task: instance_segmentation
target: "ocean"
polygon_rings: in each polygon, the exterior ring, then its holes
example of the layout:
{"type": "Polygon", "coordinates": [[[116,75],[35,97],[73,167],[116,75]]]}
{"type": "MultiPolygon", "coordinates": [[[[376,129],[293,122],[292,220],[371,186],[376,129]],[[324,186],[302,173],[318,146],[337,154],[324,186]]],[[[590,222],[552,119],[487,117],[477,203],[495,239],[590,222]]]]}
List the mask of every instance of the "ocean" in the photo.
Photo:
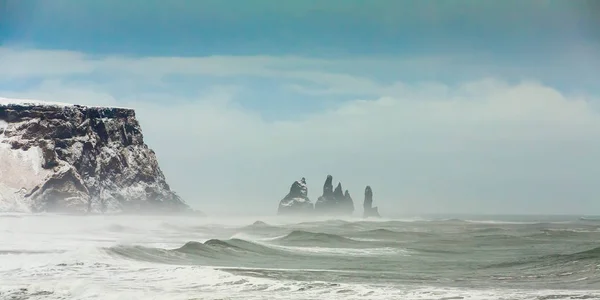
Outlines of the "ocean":
{"type": "Polygon", "coordinates": [[[0,299],[329,299],[417,299],[440,300],[469,299],[526,299],[545,300],[568,299],[600,299],[600,219],[571,216],[498,216],[424,217],[366,220],[357,218],[323,219],[300,219],[273,217],[252,217],[134,216],[86,216],[1,214],[0,219],[0,299]]]}

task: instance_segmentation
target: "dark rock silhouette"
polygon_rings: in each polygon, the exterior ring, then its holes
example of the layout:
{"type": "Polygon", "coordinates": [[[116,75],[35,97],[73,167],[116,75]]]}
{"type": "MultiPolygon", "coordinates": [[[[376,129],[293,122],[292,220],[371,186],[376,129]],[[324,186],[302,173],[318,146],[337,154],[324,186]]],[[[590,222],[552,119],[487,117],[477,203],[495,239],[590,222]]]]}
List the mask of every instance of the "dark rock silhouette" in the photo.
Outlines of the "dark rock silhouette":
{"type": "Polygon", "coordinates": [[[372,190],[370,186],[366,186],[365,191],[365,197],[363,205],[364,211],[363,216],[364,218],[375,217],[380,217],[379,213],[378,212],[378,207],[372,207],[373,199],[373,194],[372,190]]]}
{"type": "Polygon", "coordinates": [[[343,199],[344,195],[342,188],[341,183],[338,183],[338,184],[335,189],[333,193],[334,198],[339,199],[343,199]]]}
{"type": "Polygon", "coordinates": [[[288,194],[280,201],[278,209],[278,214],[282,215],[287,214],[309,214],[314,211],[312,203],[308,197],[308,190],[304,176],[302,179],[293,183],[288,194]]]}
{"type": "Polygon", "coordinates": [[[331,175],[328,175],[324,184],[323,189],[323,193],[322,197],[328,198],[332,198],[333,196],[333,183],[332,185],[333,179],[331,175]]]}
{"type": "Polygon", "coordinates": [[[344,211],[348,214],[352,214],[354,211],[354,205],[352,197],[350,195],[348,190],[346,190],[344,194],[344,197],[342,203],[341,201],[341,206],[344,211]]]}
{"type": "Polygon", "coordinates": [[[323,195],[319,197],[315,205],[315,212],[319,214],[332,215],[351,215],[354,210],[354,206],[353,201],[347,190],[344,194],[341,183],[338,183],[337,187],[333,191],[333,179],[331,175],[328,175],[324,184],[323,189],[323,195]]]}
{"type": "Polygon", "coordinates": [[[317,200],[314,207],[315,211],[320,212],[324,212],[330,210],[332,205],[335,201],[333,195],[333,185],[332,183],[333,179],[331,175],[328,175],[324,184],[323,189],[323,194],[317,200]]]}

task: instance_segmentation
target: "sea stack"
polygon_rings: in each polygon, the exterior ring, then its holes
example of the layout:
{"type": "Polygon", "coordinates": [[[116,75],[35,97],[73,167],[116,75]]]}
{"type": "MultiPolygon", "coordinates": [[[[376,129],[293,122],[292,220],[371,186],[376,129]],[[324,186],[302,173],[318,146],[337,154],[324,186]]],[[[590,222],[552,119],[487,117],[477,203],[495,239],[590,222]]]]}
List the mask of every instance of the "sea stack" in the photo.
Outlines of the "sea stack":
{"type": "Polygon", "coordinates": [[[344,194],[341,183],[338,184],[335,190],[333,190],[333,176],[328,175],[323,187],[323,195],[319,197],[315,205],[315,213],[323,215],[351,215],[354,210],[354,206],[352,198],[350,196],[347,190],[344,194]]]}
{"type": "Polygon", "coordinates": [[[378,212],[378,207],[372,207],[373,199],[373,194],[372,190],[370,186],[366,186],[365,191],[365,196],[363,205],[364,211],[363,216],[364,218],[375,217],[380,217],[380,216],[378,212]]]}
{"type": "Polygon", "coordinates": [[[354,205],[352,197],[350,195],[348,190],[345,190],[344,197],[343,195],[343,200],[340,205],[341,205],[342,212],[343,210],[346,214],[351,215],[354,211],[354,205]]]}
{"type": "Polygon", "coordinates": [[[295,182],[291,185],[289,193],[280,201],[278,209],[278,214],[282,215],[299,214],[309,214],[313,212],[313,205],[308,196],[308,190],[305,178],[304,177],[300,180],[295,182]]]}
{"type": "Polygon", "coordinates": [[[140,125],[137,120],[133,109],[109,107],[92,107],[69,104],[0,98],[0,211],[90,213],[106,212],[111,213],[156,213],[191,212],[187,204],[170,189],[160,168],[155,153],[145,144],[140,125]]]}

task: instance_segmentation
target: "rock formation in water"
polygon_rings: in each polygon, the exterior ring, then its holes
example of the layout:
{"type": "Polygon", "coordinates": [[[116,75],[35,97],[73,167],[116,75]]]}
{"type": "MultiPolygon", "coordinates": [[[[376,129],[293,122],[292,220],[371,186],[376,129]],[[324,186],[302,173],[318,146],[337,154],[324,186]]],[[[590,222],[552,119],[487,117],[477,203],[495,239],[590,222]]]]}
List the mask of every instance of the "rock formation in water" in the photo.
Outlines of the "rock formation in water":
{"type": "Polygon", "coordinates": [[[313,204],[308,197],[308,190],[305,178],[303,178],[300,180],[295,182],[291,185],[289,193],[280,201],[278,209],[278,214],[284,215],[285,214],[309,214],[313,212],[313,204]]]}
{"type": "Polygon", "coordinates": [[[155,154],[144,142],[141,128],[132,109],[103,107],[90,107],[66,104],[0,99],[0,211],[48,212],[69,212],[76,213],[89,212],[130,213],[153,212],[190,212],[190,208],[170,189],[160,168],[155,154]]]}
{"type": "Polygon", "coordinates": [[[344,212],[345,210],[347,214],[352,214],[354,211],[354,205],[352,197],[350,195],[348,190],[345,190],[344,196],[344,200],[341,204],[342,209],[344,212]]]}
{"type": "Polygon", "coordinates": [[[338,184],[335,190],[333,190],[333,179],[331,175],[328,175],[324,184],[323,189],[323,195],[319,197],[315,205],[315,212],[319,214],[332,215],[351,215],[354,210],[354,206],[352,198],[350,196],[348,190],[344,193],[342,189],[341,183],[338,184]]]}
{"type": "Polygon", "coordinates": [[[335,201],[334,197],[333,196],[333,179],[331,175],[328,175],[324,184],[323,189],[323,195],[318,198],[316,203],[315,204],[315,210],[320,211],[325,211],[329,210],[332,205],[335,201]]]}
{"type": "Polygon", "coordinates": [[[364,211],[363,216],[364,218],[373,217],[380,217],[379,213],[378,212],[378,207],[372,207],[373,199],[373,194],[372,190],[370,186],[366,186],[365,191],[365,197],[363,205],[364,211]]]}

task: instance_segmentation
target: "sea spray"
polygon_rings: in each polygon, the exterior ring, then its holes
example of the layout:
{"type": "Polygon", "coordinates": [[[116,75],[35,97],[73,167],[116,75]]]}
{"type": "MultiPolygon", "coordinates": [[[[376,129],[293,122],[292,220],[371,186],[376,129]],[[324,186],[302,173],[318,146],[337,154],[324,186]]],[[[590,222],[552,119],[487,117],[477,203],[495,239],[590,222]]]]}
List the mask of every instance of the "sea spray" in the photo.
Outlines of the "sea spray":
{"type": "Polygon", "coordinates": [[[0,253],[0,299],[60,299],[87,298],[250,299],[418,299],[599,299],[600,279],[597,267],[600,234],[590,222],[575,217],[564,220],[501,220],[467,221],[460,219],[407,221],[403,220],[328,220],[292,222],[275,218],[247,219],[213,219],[167,216],[62,216],[46,214],[42,216],[25,215],[0,217],[0,238],[4,241],[0,253]]]}

